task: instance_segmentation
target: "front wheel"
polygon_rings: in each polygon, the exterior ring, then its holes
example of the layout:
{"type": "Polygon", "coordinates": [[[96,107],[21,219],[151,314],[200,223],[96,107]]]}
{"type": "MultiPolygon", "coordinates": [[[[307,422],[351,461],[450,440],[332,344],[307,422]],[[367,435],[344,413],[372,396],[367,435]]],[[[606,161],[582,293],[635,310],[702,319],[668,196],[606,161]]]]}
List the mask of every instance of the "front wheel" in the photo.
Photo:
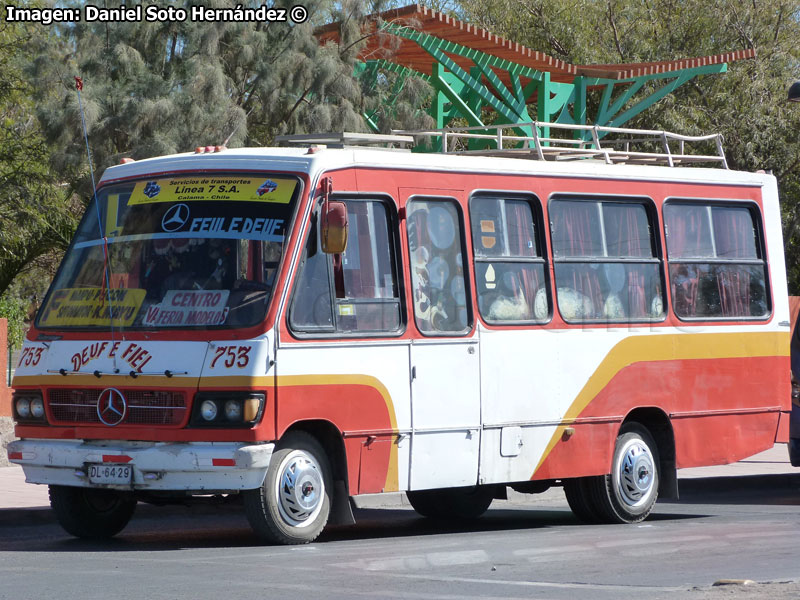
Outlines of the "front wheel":
{"type": "Polygon", "coordinates": [[[49,494],[51,506],[59,523],[67,532],[76,537],[88,539],[107,539],[120,532],[131,519],[137,503],[132,494],[113,490],[84,488],[50,485],[49,494]]]}
{"type": "Polygon", "coordinates": [[[308,543],[317,538],[327,523],[331,504],[330,495],[332,488],[331,469],[324,450],[314,437],[304,432],[293,432],[286,435],[273,454],[264,482],[260,488],[244,491],[243,497],[246,516],[253,530],[263,541],[288,545],[308,543]]]}

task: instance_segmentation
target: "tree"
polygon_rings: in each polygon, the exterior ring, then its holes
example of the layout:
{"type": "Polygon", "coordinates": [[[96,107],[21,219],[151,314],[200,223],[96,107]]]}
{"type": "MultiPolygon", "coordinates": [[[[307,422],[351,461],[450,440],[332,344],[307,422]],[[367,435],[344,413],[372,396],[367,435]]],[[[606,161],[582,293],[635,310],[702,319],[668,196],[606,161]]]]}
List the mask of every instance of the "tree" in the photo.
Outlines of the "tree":
{"type": "MultiPolygon", "coordinates": [[[[360,23],[365,13],[382,7],[353,1],[312,0],[304,3],[310,17],[304,23],[228,22],[104,22],[64,24],[59,27],[58,41],[40,49],[34,68],[40,119],[49,142],[60,150],[52,159],[59,170],[69,174],[84,195],[91,195],[86,169],[86,154],[72,75],[80,74],[84,80],[83,103],[93,161],[99,172],[123,157],[140,158],[191,150],[198,146],[228,142],[229,146],[269,144],[278,133],[340,130],[365,131],[362,115],[373,89],[353,75],[359,45],[360,23]],[[336,17],[342,20],[342,44],[319,44],[313,28],[336,17]]],[[[232,8],[225,0],[212,0],[201,4],[209,8],[232,8]]],[[[187,8],[197,2],[171,2],[171,6],[187,8]]],[[[281,0],[274,7],[290,9],[293,3],[281,0]]],[[[261,6],[261,2],[249,2],[245,6],[261,6]]],[[[83,3],[67,3],[78,8],[83,3]]]]}
{"type": "Polygon", "coordinates": [[[633,127],[670,130],[690,134],[718,132],[724,135],[726,155],[731,168],[751,171],[764,170],[774,173],[778,179],[784,217],[784,235],[791,293],[800,293],[800,115],[800,108],[786,103],[787,86],[800,75],[800,1],[719,0],[461,0],[463,18],[490,31],[575,64],[606,64],[656,61],[712,55],[744,48],[756,48],[757,59],[731,63],[727,74],[705,76],[685,85],[629,123],[633,127]]]}
{"type": "MultiPolygon", "coordinates": [[[[34,105],[30,99],[32,91],[21,68],[28,49],[44,33],[40,28],[2,21],[0,25],[0,126],[0,252],[0,296],[6,294],[11,283],[21,273],[32,270],[51,253],[63,251],[68,245],[77,220],[69,189],[63,186],[50,165],[48,148],[35,118],[34,105]]],[[[18,305],[22,299],[4,297],[5,306],[18,305]]]]}
{"type": "MultiPolygon", "coordinates": [[[[226,142],[230,147],[269,144],[279,133],[333,130],[367,130],[361,115],[379,104],[385,87],[353,76],[360,43],[362,18],[382,9],[381,2],[313,0],[304,3],[309,15],[304,23],[228,22],[221,21],[193,22],[189,19],[166,22],[76,22],[46,26],[0,22],[0,219],[0,294],[16,281],[9,303],[25,305],[28,297],[43,294],[42,284],[51,278],[77,224],[77,216],[93,195],[90,164],[97,179],[104,169],[124,157],[141,158],[191,150],[196,147],[226,142]],[[340,19],[342,43],[320,45],[314,35],[314,26],[340,19]],[[82,114],[75,88],[75,75],[83,77],[82,114]],[[88,140],[84,140],[81,120],[85,119],[88,140]]],[[[392,115],[382,114],[381,127],[425,125],[411,108],[427,92],[426,86],[408,85],[392,115]]],[[[207,8],[231,9],[231,2],[210,0],[200,3],[207,8]]],[[[158,3],[163,7],[187,8],[198,3],[186,0],[158,3]]],[[[83,9],[84,2],[60,2],[61,7],[83,9]]],[[[279,0],[274,7],[291,9],[293,2],[279,0]]],[[[243,2],[245,7],[261,7],[262,2],[243,2]]]]}

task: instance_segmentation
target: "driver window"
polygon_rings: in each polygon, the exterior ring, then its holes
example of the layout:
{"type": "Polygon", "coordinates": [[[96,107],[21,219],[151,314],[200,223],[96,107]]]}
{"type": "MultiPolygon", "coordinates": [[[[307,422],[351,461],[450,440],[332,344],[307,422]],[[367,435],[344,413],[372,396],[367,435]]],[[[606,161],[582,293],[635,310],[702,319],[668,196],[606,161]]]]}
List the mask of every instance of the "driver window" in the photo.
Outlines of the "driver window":
{"type": "Polygon", "coordinates": [[[347,199],[348,227],[348,241],[345,253],[329,256],[322,252],[317,225],[313,225],[303,260],[290,315],[290,325],[295,331],[308,332],[377,333],[381,332],[398,333],[402,326],[400,290],[397,274],[397,245],[391,221],[390,204],[374,199],[347,199]]]}
{"type": "Polygon", "coordinates": [[[300,273],[296,283],[296,290],[290,313],[290,324],[293,329],[301,331],[333,331],[332,298],[328,268],[329,261],[327,255],[323,253],[318,238],[319,234],[316,219],[314,217],[306,247],[300,267],[300,273]]]}

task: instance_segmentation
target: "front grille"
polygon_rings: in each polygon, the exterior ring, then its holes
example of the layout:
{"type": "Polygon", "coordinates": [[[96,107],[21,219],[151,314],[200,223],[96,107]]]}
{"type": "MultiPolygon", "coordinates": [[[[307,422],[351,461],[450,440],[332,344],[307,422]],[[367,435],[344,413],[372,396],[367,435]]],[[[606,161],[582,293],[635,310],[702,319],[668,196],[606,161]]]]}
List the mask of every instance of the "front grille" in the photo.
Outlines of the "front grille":
{"type": "MultiPolygon", "coordinates": [[[[118,425],[174,426],[182,423],[186,414],[186,398],[184,393],[171,391],[155,391],[134,389],[130,390],[120,389],[127,402],[127,410],[124,418],[118,425]]],[[[64,424],[103,424],[98,415],[97,402],[102,390],[87,389],[52,389],[47,391],[47,399],[53,423],[64,424]]]]}

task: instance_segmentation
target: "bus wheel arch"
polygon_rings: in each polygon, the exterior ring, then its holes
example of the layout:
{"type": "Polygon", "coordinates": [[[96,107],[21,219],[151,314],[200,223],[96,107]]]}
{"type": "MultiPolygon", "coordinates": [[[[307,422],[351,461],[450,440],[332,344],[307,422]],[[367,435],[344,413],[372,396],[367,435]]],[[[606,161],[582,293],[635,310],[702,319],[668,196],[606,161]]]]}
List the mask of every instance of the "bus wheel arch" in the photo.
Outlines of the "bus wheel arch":
{"type": "Polygon", "coordinates": [[[659,482],[658,497],[665,499],[678,499],[678,489],[676,459],[676,447],[673,427],[667,414],[659,408],[653,407],[643,407],[635,409],[628,414],[622,424],[620,431],[628,423],[637,423],[645,428],[652,437],[657,447],[659,459],[659,482]]]}
{"type": "Polygon", "coordinates": [[[284,432],[283,438],[289,433],[295,431],[301,431],[307,433],[313,437],[321,444],[330,463],[333,478],[331,515],[329,520],[330,524],[343,525],[350,525],[355,523],[350,500],[347,452],[341,430],[328,420],[309,420],[296,422],[284,432]]]}
{"type": "Polygon", "coordinates": [[[346,522],[346,514],[352,520],[346,483],[346,467],[341,433],[331,424],[323,421],[310,421],[295,424],[282,435],[276,446],[262,485],[254,490],[247,490],[242,494],[247,518],[255,534],[265,542],[283,544],[303,544],[315,540],[329,522],[346,522]]]}
{"type": "Polygon", "coordinates": [[[614,445],[609,474],[564,480],[564,489],[569,505],[580,520],[592,523],[635,523],[644,520],[650,513],[658,497],[675,497],[677,490],[674,437],[669,420],[664,412],[656,408],[640,408],[629,413],[621,425],[614,445]]]}
{"type": "Polygon", "coordinates": [[[617,523],[634,523],[642,521],[650,514],[658,497],[661,471],[658,446],[647,428],[635,421],[624,422],[616,440],[610,474],[599,477],[592,491],[595,498],[595,507],[604,522],[617,523]]]}

